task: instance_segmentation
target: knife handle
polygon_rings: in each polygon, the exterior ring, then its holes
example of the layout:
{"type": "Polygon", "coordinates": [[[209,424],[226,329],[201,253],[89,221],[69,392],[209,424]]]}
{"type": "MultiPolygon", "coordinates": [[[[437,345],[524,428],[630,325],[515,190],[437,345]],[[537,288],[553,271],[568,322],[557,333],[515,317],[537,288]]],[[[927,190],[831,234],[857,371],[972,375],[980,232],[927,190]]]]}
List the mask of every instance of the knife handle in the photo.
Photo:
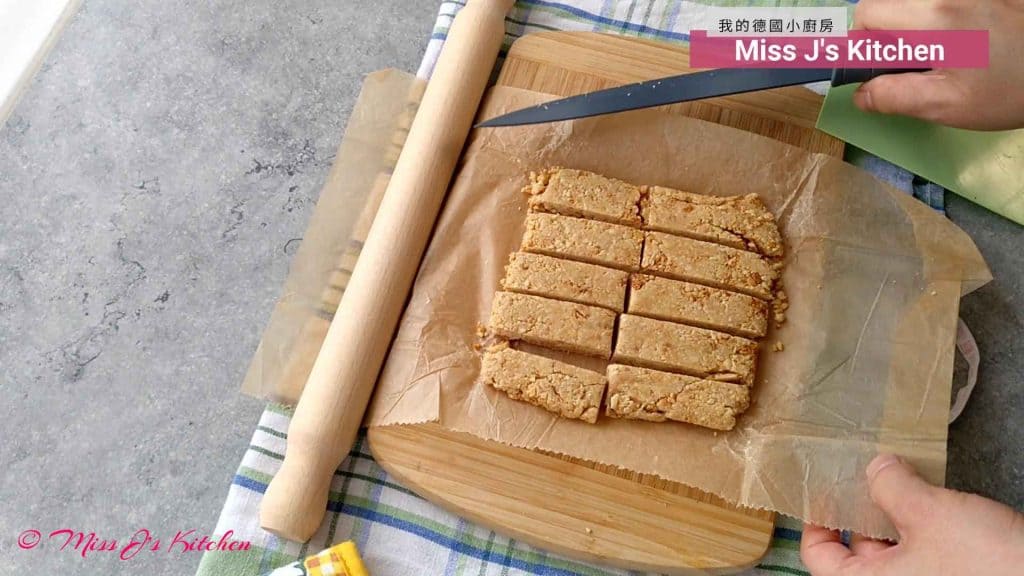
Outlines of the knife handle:
{"type": "Polygon", "coordinates": [[[884,75],[918,72],[925,72],[929,69],[893,69],[871,68],[838,68],[833,70],[831,81],[831,86],[835,87],[849,84],[866,82],[876,77],[884,75]]]}

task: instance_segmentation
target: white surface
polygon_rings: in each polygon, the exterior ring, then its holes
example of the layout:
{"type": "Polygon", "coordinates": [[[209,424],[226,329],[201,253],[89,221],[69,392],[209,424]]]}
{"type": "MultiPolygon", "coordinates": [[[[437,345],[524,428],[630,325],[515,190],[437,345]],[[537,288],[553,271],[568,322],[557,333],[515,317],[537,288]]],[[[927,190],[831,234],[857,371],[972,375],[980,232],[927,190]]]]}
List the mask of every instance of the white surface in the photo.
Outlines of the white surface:
{"type": "Polygon", "coordinates": [[[77,0],[0,0],[0,125],[5,121],[21,90],[34,74],[47,50],[60,31],[72,4],[77,4],[77,0]]]}

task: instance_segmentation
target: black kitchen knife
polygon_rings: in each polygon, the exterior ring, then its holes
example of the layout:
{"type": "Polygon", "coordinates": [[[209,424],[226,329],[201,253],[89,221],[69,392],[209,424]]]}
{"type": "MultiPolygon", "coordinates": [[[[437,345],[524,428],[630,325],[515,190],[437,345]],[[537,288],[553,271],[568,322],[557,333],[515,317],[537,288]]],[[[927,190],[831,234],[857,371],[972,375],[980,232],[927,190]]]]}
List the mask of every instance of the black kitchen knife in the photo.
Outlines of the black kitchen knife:
{"type": "Polygon", "coordinates": [[[711,70],[640,82],[565,98],[522,109],[484,121],[475,127],[493,127],[525,125],[574,119],[721,96],[830,80],[832,86],[861,82],[886,74],[925,71],[921,69],[790,69],[770,68],[756,69],[712,69],[711,70]]]}

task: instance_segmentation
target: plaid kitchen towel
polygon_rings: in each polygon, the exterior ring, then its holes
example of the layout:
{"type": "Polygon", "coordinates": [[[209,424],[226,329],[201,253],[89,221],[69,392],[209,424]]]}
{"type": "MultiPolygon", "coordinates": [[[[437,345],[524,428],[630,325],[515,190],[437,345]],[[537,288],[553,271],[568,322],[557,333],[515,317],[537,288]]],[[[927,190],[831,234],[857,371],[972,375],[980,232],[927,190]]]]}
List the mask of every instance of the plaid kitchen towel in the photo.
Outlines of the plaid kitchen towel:
{"type": "MultiPolygon", "coordinates": [[[[219,536],[232,531],[231,539],[250,541],[251,547],[244,551],[215,551],[204,554],[197,576],[257,576],[320,551],[339,541],[352,540],[357,545],[372,576],[495,575],[585,575],[602,576],[636,574],[572,561],[489,531],[432,505],[399,484],[375,463],[362,438],[334,475],[326,517],[317,534],[306,545],[283,540],[261,530],[258,518],[262,495],[283,460],[290,412],[284,407],[272,405],[265,410],[235,476],[214,533],[219,536]]],[[[771,6],[777,2],[755,0],[733,2],[574,0],[520,0],[506,19],[505,51],[518,36],[542,30],[579,30],[607,32],[666,41],[687,42],[690,26],[709,5],[771,6]]],[[[799,560],[800,522],[780,516],[770,550],[758,566],[746,575],[807,575],[799,560]]],[[[937,209],[942,209],[943,189],[915,181],[908,173],[870,156],[859,155],[850,159],[909,193],[913,193],[937,209]]],[[[419,74],[428,78],[443,44],[452,19],[465,2],[443,1],[419,74]]],[[[852,6],[848,1],[827,2],[778,2],[785,5],[802,4],[852,6]]]]}
{"type": "MultiPolygon", "coordinates": [[[[363,435],[333,477],[325,522],[306,545],[280,539],[259,529],[258,512],[263,492],[283,459],[290,409],[272,404],[263,414],[231,486],[215,533],[219,536],[233,530],[232,541],[247,540],[253,544],[248,550],[206,552],[197,573],[203,576],[259,576],[275,568],[316,553],[336,542],[352,540],[358,548],[370,576],[506,576],[544,575],[549,576],[620,576],[639,573],[605,568],[567,559],[497,534],[440,509],[399,484],[373,461],[363,435]]],[[[805,574],[798,561],[799,522],[780,517],[771,548],[758,568],[747,574],[805,574]]]]}

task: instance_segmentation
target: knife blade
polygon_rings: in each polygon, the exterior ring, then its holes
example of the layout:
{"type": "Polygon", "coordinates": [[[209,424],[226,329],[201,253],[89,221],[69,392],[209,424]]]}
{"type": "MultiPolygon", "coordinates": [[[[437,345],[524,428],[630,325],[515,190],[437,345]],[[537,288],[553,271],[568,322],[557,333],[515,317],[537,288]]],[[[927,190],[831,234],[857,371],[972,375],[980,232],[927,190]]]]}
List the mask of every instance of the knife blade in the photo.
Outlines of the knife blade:
{"type": "Polygon", "coordinates": [[[574,119],[708,98],[829,80],[833,86],[865,81],[882,74],[924,71],[920,69],[788,69],[772,68],[746,69],[733,68],[710,70],[646,81],[573,96],[514,111],[477,124],[476,128],[526,125],[574,119]]]}

